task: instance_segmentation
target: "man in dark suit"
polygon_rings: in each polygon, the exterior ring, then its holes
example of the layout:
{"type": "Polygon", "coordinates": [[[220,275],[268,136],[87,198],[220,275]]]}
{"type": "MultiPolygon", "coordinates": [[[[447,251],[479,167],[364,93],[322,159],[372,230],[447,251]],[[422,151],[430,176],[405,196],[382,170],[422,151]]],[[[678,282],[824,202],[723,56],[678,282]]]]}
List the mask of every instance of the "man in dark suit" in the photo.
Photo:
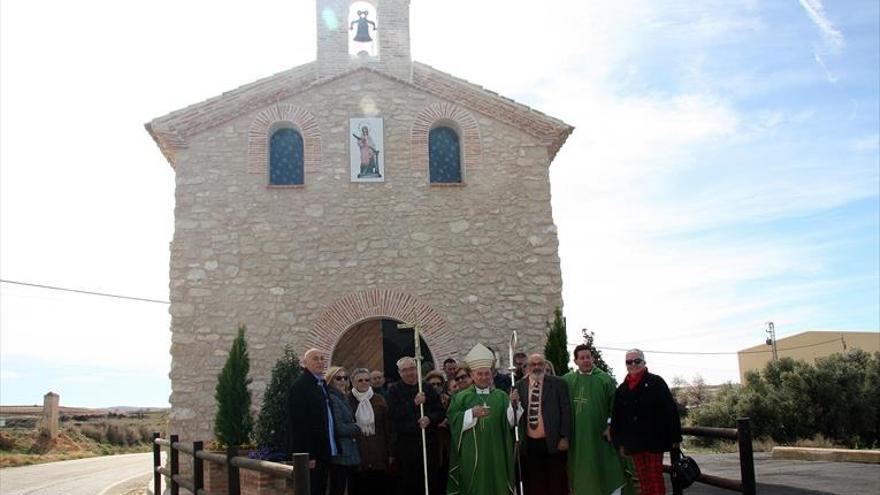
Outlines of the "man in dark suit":
{"type": "Polygon", "coordinates": [[[566,457],[571,433],[571,409],[567,384],[560,378],[545,373],[546,363],[544,357],[539,354],[532,354],[527,361],[528,374],[518,382],[511,394],[511,402],[522,402],[516,407],[519,416],[520,440],[520,449],[522,457],[522,477],[526,493],[540,493],[548,495],[568,495],[568,486],[566,468],[567,461],[566,457]]]}
{"type": "Polygon", "coordinates": [[[327,385],[323,376],[326,365],[326,358],[323,352],[313,348],[306,352],[302,361],[305,370],[292,384],[288,393],[286,408],[288,420],[288,454],[309,453],[311,495],[324,495],[328,481],[329,465],[331,458],[337,454],[333,418],[329,403],[327,385]]]}

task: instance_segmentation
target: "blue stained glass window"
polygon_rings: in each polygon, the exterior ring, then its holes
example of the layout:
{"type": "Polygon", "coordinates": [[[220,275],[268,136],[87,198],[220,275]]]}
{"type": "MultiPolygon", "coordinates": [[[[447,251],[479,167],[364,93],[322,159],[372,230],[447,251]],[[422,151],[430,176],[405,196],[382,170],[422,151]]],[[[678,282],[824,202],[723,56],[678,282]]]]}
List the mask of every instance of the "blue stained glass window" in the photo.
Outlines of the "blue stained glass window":
{"type": "Polygon", "coordinates": [[[304,183],[303,159],[303,140],[299,132],[290,128],[282,128],[272,134],[270,142],[270,185],[300,185],[304,183]]]}
{"type": "Polygon", "coordinates": [[[461,183],[461,158],[459,137],[456,131],[449,127],[438,127],[431,130],[429,134],[429,171],[431,183],[461,183]]]}

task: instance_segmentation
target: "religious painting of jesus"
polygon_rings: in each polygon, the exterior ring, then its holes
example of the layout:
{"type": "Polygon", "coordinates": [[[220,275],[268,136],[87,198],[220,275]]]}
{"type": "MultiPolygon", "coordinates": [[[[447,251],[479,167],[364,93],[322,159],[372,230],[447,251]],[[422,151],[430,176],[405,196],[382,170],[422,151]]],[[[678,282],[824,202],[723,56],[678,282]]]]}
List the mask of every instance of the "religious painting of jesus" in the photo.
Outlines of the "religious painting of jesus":
{"type": "Polygon", "coordinates": [[[384,182],[384,131],[382,118],[350,118],[350,166],[352,182],[384,182]]]}

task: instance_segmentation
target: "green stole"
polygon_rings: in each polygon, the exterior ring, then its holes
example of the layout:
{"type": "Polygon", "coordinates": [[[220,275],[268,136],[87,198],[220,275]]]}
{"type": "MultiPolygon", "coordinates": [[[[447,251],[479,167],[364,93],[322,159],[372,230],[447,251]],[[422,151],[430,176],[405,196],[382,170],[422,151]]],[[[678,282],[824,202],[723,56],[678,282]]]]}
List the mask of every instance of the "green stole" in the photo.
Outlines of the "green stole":
{"type": "Polygon", "coordinates": [[[604,439],[602,434],[608,426],[607,420],[610,416],[616,390],[616,383],[607,373],[595,367],[591,374],[581,374],[577,371],[568,372],[563,378],[568,384],[571,403],[572,419],[572,435],[568,457],[568,469],[570,485],[574,495],[607,495],[623,485],[627,479],[625,475],[625,464],[612,444],[604,439]]]}
{"type": "Polygon", "coordinates": [[[494,389],[487,395],[477,395],[474,385],[455,394],[447,412],[451,434],[451,441],[447,495],[509,495],[514,493],[514,473],[512,432],[507,417],[509,398],[505,392],[494,389]],[[468,430],[462,430],[465,412],[476,405],[486,405],[490,407],[490,415],[476,420],[476,425],[468,430]]]}

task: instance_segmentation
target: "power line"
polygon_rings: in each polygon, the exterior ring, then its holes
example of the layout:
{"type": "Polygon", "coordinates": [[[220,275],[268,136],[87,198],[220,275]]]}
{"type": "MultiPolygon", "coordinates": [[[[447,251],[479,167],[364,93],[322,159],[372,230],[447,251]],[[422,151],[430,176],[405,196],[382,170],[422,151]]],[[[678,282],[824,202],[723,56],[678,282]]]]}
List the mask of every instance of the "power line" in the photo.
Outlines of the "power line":
{"type": "Polygon", "coordinates": [[[81,290],[61,287],[8,280],[0,279],[0,282],[11,284],[40,288],[44,289],[69,292],[115,298],[163,304],[170,304],[170,302],[152,299],[115,294],[90,291],[81,290]]]}
{"type": "MultiPolygon", "coordinates": [[[[771,352],[770,350],[732,352],[694,352],[672,351],[648,350],[641,349],[644,352],[658,354],[689,355],[727,355],[750,354],[759,354],[771,352]]],[[[800,349],[819,346],[841,341],[837,338],[835,339],[818,343],[792,347],[786,348],[780,348],[776,350],[780,352],[800,349]]],[[[631,350],[626,348],[610,347],[596,346],[596,349],[618,351],[626,351],[631,350]]]]}

